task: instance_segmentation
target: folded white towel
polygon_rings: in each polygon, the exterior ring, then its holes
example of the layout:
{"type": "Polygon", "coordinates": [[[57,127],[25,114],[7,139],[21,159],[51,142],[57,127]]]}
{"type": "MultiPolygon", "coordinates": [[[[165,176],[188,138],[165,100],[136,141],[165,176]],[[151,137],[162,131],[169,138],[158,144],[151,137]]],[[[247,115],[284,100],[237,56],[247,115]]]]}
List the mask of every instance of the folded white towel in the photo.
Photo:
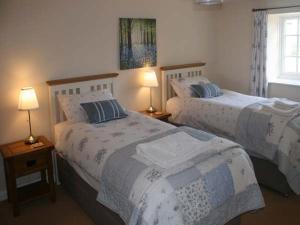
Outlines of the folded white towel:
{"type": "Polygon", "coordinates": [[[287,99],[279,99],[274,102],[274,107],[279,109],[286,110],[290,110],[295,108],[300,107],[300,103],[296,103],[298,102],[291,101],[287,99]]]}
{"type": "Polygon", "coordinates": [[[276,114],[285,117],[292,117],[296,116],[300,114],[300,104],[298,105],[292,106],[294,107],[289,106],[285,106],[281,103],[277,104],[275,103],[273,104],[264,104],[262,107],[262,109],[276,114]]]}
{"type": "Polygon", "coordinates": [[[154,141],[137,145],[136,149],[138,154],[147,159],[153,163],[158,165],[163,168],[170,168],[187,161],[191,159],[200,154],[204,157],[208,157],[212,154],[214,154],[223,150],[231,147],[238,146],[237,144],[227,140],[220,138],[214,138],[209,141],[201,141],[191,136],[184,132],[179,132],[174,134],[173,134],[154,141]]]}

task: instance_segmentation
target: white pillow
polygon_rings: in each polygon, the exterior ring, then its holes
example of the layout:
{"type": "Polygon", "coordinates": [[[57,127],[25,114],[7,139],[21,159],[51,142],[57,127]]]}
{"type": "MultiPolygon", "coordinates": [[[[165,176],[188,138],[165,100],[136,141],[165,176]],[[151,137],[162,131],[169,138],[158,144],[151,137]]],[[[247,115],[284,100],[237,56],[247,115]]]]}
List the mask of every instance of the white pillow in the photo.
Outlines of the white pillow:
{"type": "Polygon", "coordinates": [[[73,122],[83,122],[88,120],[86,113],[80,104],[83,103],[93,102],[100,101],[109,100],[113,99],[112,93],[108,90],[102,90],[104,91],[99,91],[91,92],[86,94],[74,95],[58,95],[58,100],[62,109],[66,116],[68,121],[73,122]]]}
{"type": "Polygon", "coordinates": [[[201,82],[206,83],[210,83],[210,82],[206,77],[200,76],[202,77],[183,78],[177,79],[172,79],[171,81],[171,85],[178,97],[183,98],[193,97],[194,95],[192,89],[190,88],[192,84],[197,84],[201,82]]]}

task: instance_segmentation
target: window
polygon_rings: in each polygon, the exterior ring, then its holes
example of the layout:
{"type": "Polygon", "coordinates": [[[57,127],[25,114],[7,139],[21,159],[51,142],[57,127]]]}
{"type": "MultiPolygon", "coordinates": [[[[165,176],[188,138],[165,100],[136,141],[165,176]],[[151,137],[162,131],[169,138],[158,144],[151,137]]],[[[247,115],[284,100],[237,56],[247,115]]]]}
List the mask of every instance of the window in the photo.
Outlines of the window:
{"type": "Polygon", "coordinates": [[[270,14],[268,17],[268,27],[267,60],[267,75],[270,82],[278,82],[287,83],[300,84],[300,13],[282,13],[280,14],[270,14]]]}
{"type": "Polygon", "coordinates": [[[279,77],[289,79],[300,79],[300,15],[296,15],[294,16],[283,16],[281,19],[281,24],[280,28],[281,32],[281,50],[280,48],[281,54],[280,67],[281,67],[280,71],[281,73],[279,77]]]}

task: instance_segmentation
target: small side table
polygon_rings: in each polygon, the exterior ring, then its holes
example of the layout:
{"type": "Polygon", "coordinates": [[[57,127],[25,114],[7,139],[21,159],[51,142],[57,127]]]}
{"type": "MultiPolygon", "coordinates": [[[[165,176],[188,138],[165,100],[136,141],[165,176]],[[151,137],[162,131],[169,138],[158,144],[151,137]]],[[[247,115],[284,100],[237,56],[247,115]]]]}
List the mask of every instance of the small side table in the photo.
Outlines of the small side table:
{"type": "Polygon", "coordinates": [[[25,144],[24,141],[20,141],[0,146],[0,150],[2,154],[4,161],[7,189],[8,201],[13,203],[13,216],[19,216],[20,212],[19,205],[24,202],[34,199],[34,198],[49,195],[52,202],[56,201],[55,187],[53,174],[52,151],[54,149],[54,145],[44,137],[38,137],[38,141],[43,143],[43,145],[38,147],[34,147],[30,145],[25,144]],[[41,172],[41,181],[28,185],[18,188],[16,184],[16,178],[31,174],[37,172],[41,172]]]}
{"type": "Polygon", "coordinates": [[[162,120],[160,121],[168,122],[168,118],[172,115],[171,114],[166,112],[156,113],[150,113],[146,111],[140,111],[140,113],[145,114],[143,115],[149,116],[155,119],[162,120]]]}

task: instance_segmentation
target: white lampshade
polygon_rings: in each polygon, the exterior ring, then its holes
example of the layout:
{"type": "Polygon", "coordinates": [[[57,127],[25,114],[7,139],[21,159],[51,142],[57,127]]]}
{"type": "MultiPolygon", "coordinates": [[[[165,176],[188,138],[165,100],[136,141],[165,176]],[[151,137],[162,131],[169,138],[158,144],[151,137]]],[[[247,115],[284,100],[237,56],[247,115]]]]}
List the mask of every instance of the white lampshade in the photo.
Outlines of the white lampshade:
{"type": "Polygon", "coordinates": [[[32,87],[26,87],[21,89],[19,97],[19,102],[18,109],[21,110],[31,110],[39,108],[39,105],[35,91],[32,87]]]}
{"type": "Polygon", "coordinates": [[[147,71],[149,72],[145,72],[144,77],[143,86],[148,87],[156,87],[160,86],[158,84],[157,77],[155,71],[147,71]]]}

